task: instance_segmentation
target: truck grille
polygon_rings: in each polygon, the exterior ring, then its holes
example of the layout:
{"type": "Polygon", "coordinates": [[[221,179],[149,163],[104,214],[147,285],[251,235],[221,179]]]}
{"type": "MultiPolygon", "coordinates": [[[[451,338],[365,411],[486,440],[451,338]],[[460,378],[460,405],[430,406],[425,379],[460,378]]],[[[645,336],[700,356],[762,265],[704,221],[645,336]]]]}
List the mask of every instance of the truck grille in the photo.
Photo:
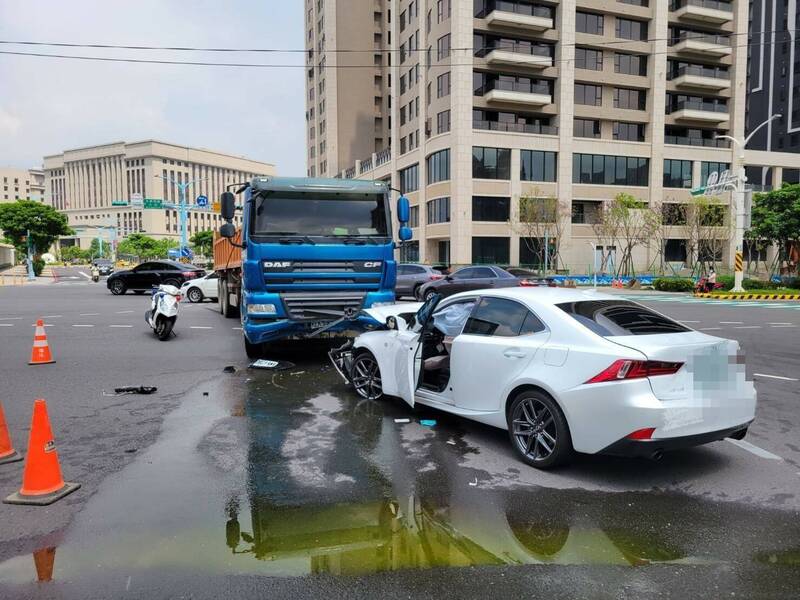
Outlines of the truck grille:
{"type": "Polygon", "coordinates": [[[293,289],[320,289],[320,286],[339,286],[344,289],[353,287],[363,289],[379,289],[383,272],[383,261],[378,260],[314,261],[295,260],[275,261],[264,260],[263,265],[264,281],[270,291],[280,291],[293,289]]]}
{"type": "Polygon", "coordinates": [[[288,316],[294,320],[332,320],[342,317],[348,312],[356,313],[361,309],[364,299],[364,294],[343,292],[339,293],[313,294],[303,293],[286,293],[281,295],[288,316]]]}

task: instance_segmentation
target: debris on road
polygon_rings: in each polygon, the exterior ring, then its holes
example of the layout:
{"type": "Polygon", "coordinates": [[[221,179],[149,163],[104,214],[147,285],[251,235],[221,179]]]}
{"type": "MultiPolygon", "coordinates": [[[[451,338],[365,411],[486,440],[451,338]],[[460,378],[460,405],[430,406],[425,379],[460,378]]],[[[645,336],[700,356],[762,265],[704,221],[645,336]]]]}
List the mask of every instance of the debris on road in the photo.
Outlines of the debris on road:
{"type": "Polygon", "coordinates": [[[420,424],[426,427],[432,427],[436,425],[437,424],[436,420],[432,419],[422,419],[421,421],[420,419],[420,424]]]}
{"type": "Polygon", "coordinates": [[[479,484],[478,483],[477,476],[474,481],[475,482],[468,482],[470,486],[475,487],[479,484]]]}
{"type": "Polygon", "coordinates": [[[151,386],[127,386],[123,387],[119,387],[114,389],[116,395],[135,394],[148,395],[152,394],[156,392],[158,388],[151,386]]]}
{"type": "Polygon", "coordinates": [[[293,368],[296,364],[286,361],[279,361],[264,359],[258,359],[249,365],[250,368],[261,369],[284,370],[293,368]]]}
{"type": "Polygon", "coordinates": [[[236,372],[236,368],[233,366],[225,366],[223,370],[224,373],[234,373],[236,372]]]}
{"type": "Polygon", "coordinates": [[[410,419],[406,418],[398,418],[394,419],[395,424],[396,423],[401,423],[405,424],[406,423],[410,423],[410,419]]]}

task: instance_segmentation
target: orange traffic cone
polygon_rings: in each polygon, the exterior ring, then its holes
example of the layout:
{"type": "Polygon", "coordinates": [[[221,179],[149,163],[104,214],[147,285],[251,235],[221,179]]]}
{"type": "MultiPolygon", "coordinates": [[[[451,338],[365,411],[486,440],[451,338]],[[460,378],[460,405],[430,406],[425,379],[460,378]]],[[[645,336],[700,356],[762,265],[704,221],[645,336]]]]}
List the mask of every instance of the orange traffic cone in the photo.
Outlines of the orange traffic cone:
{"type": "Polygon", "coordinates": [[[40,582],[47,582],[52,581],[56,548],[54,547],[49,547],[40,549],[34,552],[33,555],[34,562],[37,573],[37,580],[40,582]]]}
{"type": "Polygon", "coordinates": [[[55,363],[55,361],[52,357],[49,347],[43,321],[40,319],[37,321],[31,357],[29,364],[31,365],[55,363]]]}
{"type": "Polygon", "coordinates": [[[13,447],[3,410],[2,403],[0,403],[0,465],[6,464],[19,461],[23,458],[13,447]]]}
{"type": "Polygon", "coordinates": [[[2,502],[10,504],[49,505],[80,488],[80,484],[64,482],[61,471],[52,431],[50,425],[45,400],[38,399],[34,402],[34,407],[27,454],[24,469],[22,486],[19,492],[9,496],[2,502]]]}

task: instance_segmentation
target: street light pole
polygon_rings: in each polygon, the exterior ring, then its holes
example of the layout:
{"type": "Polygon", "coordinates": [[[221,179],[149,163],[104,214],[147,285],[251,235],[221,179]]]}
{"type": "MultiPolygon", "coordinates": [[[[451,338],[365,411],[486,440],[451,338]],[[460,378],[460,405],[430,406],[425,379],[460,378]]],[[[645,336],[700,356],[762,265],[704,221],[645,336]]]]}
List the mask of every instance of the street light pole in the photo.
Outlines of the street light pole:
{"type": "Polygon", "coordinates": [[[726,135],[717,135],[714,139],[726,139],[732,142],[731,149],[731,169],[736,175],[735,187],[733,191],[735,215],[735,240],[736,253],[734,259],[734,283],[733,292],[743,292],[743,251],[745,212],[746,179],[745,170],[745,150],[748,143],[758,131],[772,121],[781,117],[781,114],[773,114],[752,131],[743,141],[732,136],[726,135]]]}
{"type": "Polygon", "coordinates": [[[182,256],[184,248],[188,248],[187,223],[187,213],[188,209],[186,203],[186,190],[192,185],[206,180],[208,178],[201,178],[186,182],[180,182],[162,175],[155,175],[156,178],[162,179],[176,186],[179,193],[179,198],[178,211],[180,222],[180,242],[179,255],[182,256]]]}
{"type": "Polygon", "coordinates": [[[27,229],[27,257],[26,261],[27,265],[27,277],[28,281],[35,281],[35,276],[33,266],[32,243],[30,229],[27,229]]]}

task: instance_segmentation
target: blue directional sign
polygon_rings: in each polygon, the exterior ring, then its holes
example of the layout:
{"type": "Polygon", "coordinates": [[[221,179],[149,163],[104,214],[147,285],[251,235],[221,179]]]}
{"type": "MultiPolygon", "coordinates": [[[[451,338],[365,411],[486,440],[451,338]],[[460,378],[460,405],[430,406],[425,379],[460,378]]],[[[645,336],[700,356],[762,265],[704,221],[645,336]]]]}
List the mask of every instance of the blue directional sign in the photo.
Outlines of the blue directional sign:
{"type": "Polygon", "coordinates": [[[196,205],[199,207],[203,208],[207,208],[208,206],[208,197],[204,195],[199,195],[196,200],[196,205]]]}

